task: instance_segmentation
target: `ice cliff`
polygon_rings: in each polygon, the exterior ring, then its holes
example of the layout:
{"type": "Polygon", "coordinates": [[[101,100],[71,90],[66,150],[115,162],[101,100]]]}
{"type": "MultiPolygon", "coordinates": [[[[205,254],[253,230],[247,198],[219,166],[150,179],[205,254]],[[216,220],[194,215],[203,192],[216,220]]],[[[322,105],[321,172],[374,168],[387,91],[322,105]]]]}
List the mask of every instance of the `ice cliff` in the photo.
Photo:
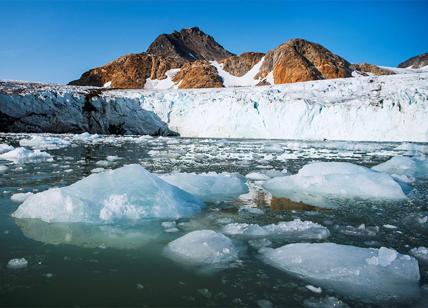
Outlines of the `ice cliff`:
{"type": "Polygon", "coordinates": [[[273,86],[230,88],[225,89],[161,90],[105,90],[81,87],[36,85],[26,83],[0,82],[0,131],[71,132],[87,131],[101,133],[140,134],[168,134],[174,131],[186,137],[253,138],[301,139],[318,140],[407,141],[428,142],[428,73],[415,73],[315,81],[273,86]]]}

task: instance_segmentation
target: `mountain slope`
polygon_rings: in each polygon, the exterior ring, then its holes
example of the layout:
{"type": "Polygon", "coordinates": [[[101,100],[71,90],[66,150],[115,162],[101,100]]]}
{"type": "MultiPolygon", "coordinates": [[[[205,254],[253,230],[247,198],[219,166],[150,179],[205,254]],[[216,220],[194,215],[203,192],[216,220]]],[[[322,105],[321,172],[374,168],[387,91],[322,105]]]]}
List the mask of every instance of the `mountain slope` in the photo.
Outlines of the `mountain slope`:
{"type": "Polygon", "coordinates": [[[424,53],[408,59],[398,65],[398,68],[411,68],[416,69],[428,66],[428,53],[424,53]]]}

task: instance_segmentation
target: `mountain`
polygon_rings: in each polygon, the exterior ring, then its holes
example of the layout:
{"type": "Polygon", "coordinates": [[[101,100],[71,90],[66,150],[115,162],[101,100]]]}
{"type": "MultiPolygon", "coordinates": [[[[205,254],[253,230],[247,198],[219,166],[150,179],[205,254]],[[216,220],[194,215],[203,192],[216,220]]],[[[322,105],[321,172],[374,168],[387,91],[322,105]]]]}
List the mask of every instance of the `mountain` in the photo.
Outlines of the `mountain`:
{"type": "Polygon", "coordinates": [[[218,61],[234,55],[234,54],[224,48],[214,40],[214,38],[206,34],[197,27],[193,27],[188,29],[184,29],[180,31],[176,31],[171,34],[162,34],[153,41],[147,50],[147,53],[159,56],[176,58],[184,61],[183,62],[199,60],[205,60],[210,61],[214,60],[218,61]]]}
{"type": "Polygon", "coordinates": [[[424,53],[408,59],[398,65],[398,68],[411,68],[416,69],[428,66],[428,53],[424,53]]]}
{"type": "Polygon", "coordinates": [[[288,83],[315,80],[352,77],[354,71],[356,76],[393,74],[393,72],[370,64],[351,64],[343,58],[333,53],[321,45],[302,39],[292,39],[265,53],[256,52],[247,52],[237,55],[225,49],[210,36],[196,27],[167,34],[161,34],[152,42],[146,52],[125,55],[103,66],[86,71],[78,80],[70,82],[70,85],[92,86],[118,88],[143,88],[148,89],[233,87],[240,86],[250,86],[288,83]]]}

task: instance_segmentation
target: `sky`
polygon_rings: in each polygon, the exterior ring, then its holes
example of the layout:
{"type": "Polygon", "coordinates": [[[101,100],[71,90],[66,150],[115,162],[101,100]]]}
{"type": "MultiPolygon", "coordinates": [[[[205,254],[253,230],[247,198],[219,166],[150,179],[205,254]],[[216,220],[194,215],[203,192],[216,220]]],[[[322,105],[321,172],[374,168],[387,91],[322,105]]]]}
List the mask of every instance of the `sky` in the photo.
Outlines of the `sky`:
{"type": "Polygon", "coordinates": [[[84,71],[105,64],[124,54],[144,52],[157,35],[194,26],[213,36],[219,43],[232,52],[258,51],[265,52],[292,38],[302,38],[319,43],[353,63],[365,62],[387,66],[395,66],[408,58],[428,51],[428,0],[411,0],[405,1],[383,0],[374,1],[354,0],[331,1],[323,0],[302,1],[256,0],[220,0],[216,1],[202,0],[122,0],[43,0],[0,0],[0,79],[63,83],[79,78],[84,71]]]}

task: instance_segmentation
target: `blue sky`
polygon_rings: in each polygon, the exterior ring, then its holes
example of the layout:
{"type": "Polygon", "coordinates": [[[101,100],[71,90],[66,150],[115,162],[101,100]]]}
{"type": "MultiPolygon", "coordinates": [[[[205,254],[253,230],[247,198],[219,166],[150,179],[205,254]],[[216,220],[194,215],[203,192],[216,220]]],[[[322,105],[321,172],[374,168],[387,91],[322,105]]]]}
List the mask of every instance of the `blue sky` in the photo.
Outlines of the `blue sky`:
{"type": "Polygon", "coordinates": [[[235,53],[247,51],[266,51],[291,38],[300,37],[319,43],[353,63],[366,62],[382,65],[393,66],[410,57],[428,51],[428,1],[396,1],[392,0],[366,1],[325,1],[321,0],[305,1],[274,1],[266,0],[248,1],[222,0],[218,1],[196,0],[181,1],[167,0],[148,1],[140,0],[121,1],[117,0],[44,0],[0,0],[0,79],[11,79],[63,83],[76,79],[86,70],[107,63],[124,54],[143,52],[159,33],[167,33],[187,27],[198,26],[226,48],[235,53]]]}

